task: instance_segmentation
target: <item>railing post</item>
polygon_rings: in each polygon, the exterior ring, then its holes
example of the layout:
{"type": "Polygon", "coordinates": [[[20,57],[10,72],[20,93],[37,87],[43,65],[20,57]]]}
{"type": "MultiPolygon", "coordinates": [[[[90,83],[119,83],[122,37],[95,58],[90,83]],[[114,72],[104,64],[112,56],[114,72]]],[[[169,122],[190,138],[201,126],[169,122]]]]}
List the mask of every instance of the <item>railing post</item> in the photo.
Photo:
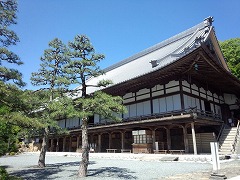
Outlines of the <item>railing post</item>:
{"type": "Polygon", "coordinates": [[[232,152],[235,152],[236,147],[239,133],[239,129],[240,121],[239,119],[237,125],[237,130],[235,136],[235,137],[232,147],[232,152]]]}

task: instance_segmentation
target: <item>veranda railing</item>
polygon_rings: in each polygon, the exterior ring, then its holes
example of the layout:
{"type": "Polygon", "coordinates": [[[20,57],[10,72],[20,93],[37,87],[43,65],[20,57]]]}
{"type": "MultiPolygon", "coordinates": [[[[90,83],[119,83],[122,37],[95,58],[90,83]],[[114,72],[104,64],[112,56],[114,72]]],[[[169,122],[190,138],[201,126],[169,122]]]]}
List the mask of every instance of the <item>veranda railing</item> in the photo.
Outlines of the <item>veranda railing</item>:
{"type": "Polygon", "coordinates": [[[232,147],[232,152],[235,152],[236,150],[236,146],[238,141],[239,131],[240,133],[239,127],[240,129],[239,125],[240,127],[240,120],[238,120],[237,127],[237,129],[234,140],[232,147]]]}

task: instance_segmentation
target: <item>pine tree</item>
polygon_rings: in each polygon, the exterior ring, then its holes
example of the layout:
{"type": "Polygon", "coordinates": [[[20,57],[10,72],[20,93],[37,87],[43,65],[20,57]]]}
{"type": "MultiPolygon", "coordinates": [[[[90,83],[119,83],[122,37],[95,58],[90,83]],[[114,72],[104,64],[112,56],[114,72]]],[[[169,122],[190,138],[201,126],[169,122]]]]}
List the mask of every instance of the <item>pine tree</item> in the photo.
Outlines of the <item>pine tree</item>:
{"type": "Polygon", "coordinates": [[[89,160],[88,130],[88,117],[97,114],[101,115],[104,117],[114,120],[118,120],[116,113],[121,113],[124,109],[122,105],[122,99],[119,97],[113,97],[107,94],[100,91],[90,94],[87,93],[87,89],[90,87],[98,87],[110,85],[111,81],[107,80],[103,80],[94,85],[87,83],[87,79],[99,76],[104,73],[97,64],[104,59],[104,55],[95,53],[94,47],[92,45],[88,37],[83,35],[77,35],[73,42],[69,42],[70,53],[71,60],[65,69],[69,76],[71,82],[79,85],[80,86],[73,91],[72,92],[73,95],[77,95],[79,98],[74,101],[76,110],[76,114],[82,119],[82,124],[81,128],[82,134],[82,161],[81,159],[78,175],[79,177],[83,177],[87,176],[87,171],[89,160]]]}
{"type": "Polygon", "coordinates": [[[10,65],[19,65],[24,64],[17,55],[9,49],[11,45],[12,46],[16,45],[19,41],[17,34],[12,30],[10,28],[11,25],[14,25],[18,22],[16,21],[17,17],[16,15],[17,9],[17,2],[14,0],[0,0],[0,121],[1,125],[0,130],[2,133],[4,132],[5,139],[2,139],[0,147],[0,152],[4,146],[4,144],[7,137],[8,141],[7,145],[8,149],[3,150],[2,153],[10,150],[11,139],[16,139],[16,133],[12,133],[11,129],[20,129],[32,127],[39,127],[39,124],[33,118],[29,117],[29,112],[27,106],[28,106],[25,102],[25,98],[24,93],[25,92],[18,88],[24,86],[25,84],[22,80],[22,75],[17,69],[11,68],[6,67],[10,65]]]}
{"type": "Polygon", "coordinates": [[[22,80],[22,75],[18,70],[11,68],[7,68],[6,65],[10,63],[11,64],[21,65],[23,63],[18,56],[13,52],[9,50],[9,46],[14,45],[16,45],[19,40],[18,36],[17,35],[14,31],[9,29],[10,25],[13,25],[17,23],[16,21],[17,3],[15,0],[1,0],[0,3],[0,81],[6,82],[8,81],[12,81],[16,84],[20,86],[24,86],[25,84],[22,80]]]}
{"type": "Polygon", "coordinates": [[[43,141],[38,163],[39,167],[45,167],[45,158],[46,152],[48,148],[48,142],[50,131],[50,127],[57,126],[55,119],[59,116],[63,115],[68,109],[67,102],[67,97],[63,98],[63,93],[67,87],[70,83],[68,79],[65,74],[63,66],[69,62],[68,54],[68,50],[66,46],[62,42],[62,41],[56,38],[49,43],[50,48],[45,50],[44,54],[41,58],[42,63],[40,64],[40,68],[37,73],[32,73],[31,81],[33,85],[42,87],[37,93],[39,96],[39,102],[38,102],[41,106],[37,109],[35,114],[39,119],[45,126],[43,133],[43,141]],[[61,108],[62,112],[58,110],[61,108]],[[45,98],[48,97],[49,99],[45,98]],[[59,107],[62,106],[62,108],[59,107]]]}

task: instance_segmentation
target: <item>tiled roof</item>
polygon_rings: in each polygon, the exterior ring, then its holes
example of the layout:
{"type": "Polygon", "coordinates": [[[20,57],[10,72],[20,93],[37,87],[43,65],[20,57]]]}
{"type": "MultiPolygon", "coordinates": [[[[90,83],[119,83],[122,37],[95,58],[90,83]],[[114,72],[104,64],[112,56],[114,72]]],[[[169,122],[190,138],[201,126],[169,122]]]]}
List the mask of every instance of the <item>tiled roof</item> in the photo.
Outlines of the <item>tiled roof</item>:
{"type": "MultiPolygon", "coordinates": [[[[191,52],[199,46],[200,42],[204,42],[208,36],[212,27],[212,17],[206,19],[201,23],[189,29],[166,40],[157,44],[138,53],[105,69],[105,74],[98,77],[92,78],[87,81],[87,84],[92,85],[96,85],[100,80],[105,79],[112,80],[114,86],[115,85],[127,81],[134,78],[142,76],[149,73],[160,69],[176,61],[187,54],[191,52]]],[[[93,92],[100,89],[95,87],[90,87],[87,89],[87,93],[93,92]]]]}

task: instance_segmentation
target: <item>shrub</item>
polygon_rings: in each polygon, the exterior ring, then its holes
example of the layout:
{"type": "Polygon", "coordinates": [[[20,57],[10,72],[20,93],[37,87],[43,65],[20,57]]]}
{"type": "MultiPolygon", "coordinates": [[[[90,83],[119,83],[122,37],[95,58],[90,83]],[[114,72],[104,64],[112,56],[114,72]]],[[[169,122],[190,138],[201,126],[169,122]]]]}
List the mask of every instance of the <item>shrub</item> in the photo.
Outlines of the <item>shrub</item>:
{"type": "Polygon", "coordinates": [[[9,176],[6,170],[4,169],[6,168],[0,167],[0,180],[9,180],[9,176]]]}
{"type": "Polygon", "coordinates": [[[6,168],[0,167],[0,180],[24,180],[21,178],[13,176],[9,176],[9,175],[5,169],[6,168]]]}
{"type": "Polygon", "coordinates": [[[9,155],[12,156],[16,154],[15,152],[10,152],[9,155]]]}

